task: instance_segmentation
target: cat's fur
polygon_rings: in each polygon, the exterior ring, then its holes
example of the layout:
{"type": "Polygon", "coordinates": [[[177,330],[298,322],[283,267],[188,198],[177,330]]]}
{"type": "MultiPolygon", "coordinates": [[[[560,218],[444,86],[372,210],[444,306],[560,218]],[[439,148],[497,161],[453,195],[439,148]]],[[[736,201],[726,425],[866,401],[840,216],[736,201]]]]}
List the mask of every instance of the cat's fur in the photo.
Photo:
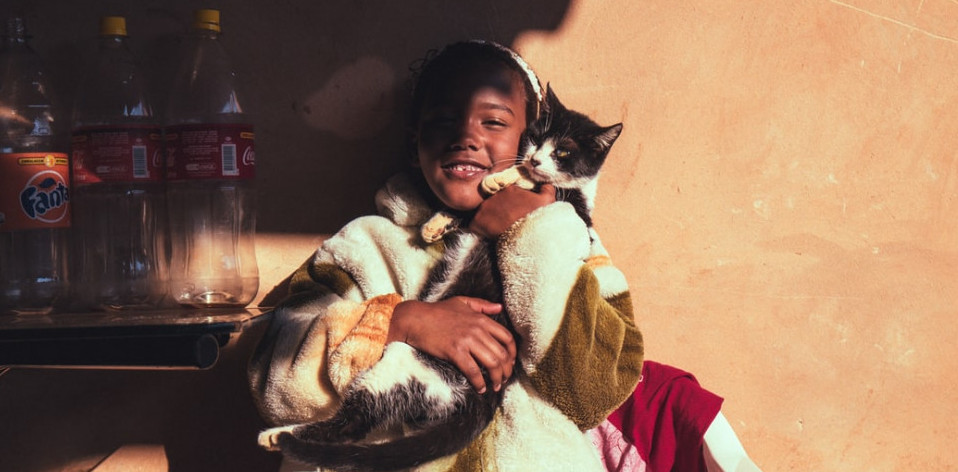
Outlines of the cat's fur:
{"type": "MultiPolygon", "coordinates": [[[[323,422],[270,429],[260,435],[260,444],[270,448],[277,448],[297,459],[327,469],[346,471],[381,471],[408,468],[456,453],[470,444],[491,421],[501,401],[505,386],[497,392],[490,388],[480,395],[454,365],[418,351],[403,343],[391,343],[386,349],[381,360],[351,383],[343,397],[342,406],[332,418],[323,422]],[[373,436],[387,436],[378,442],[373,436]]],[[[528,188],[547,182],[556,185],[558,197],[573,204],[577,212],[589,227],[598,172],[622,128],[621,124],[602,128],[583,114],[566,109],[549,87],[542,116],[527,129],[523,139],[522,154],[516,167],[487,177],[482,184],[483,193],[493,193],[506,186],[515,184],[528,188]]],[[[422,296],[423,301],[437,301],[458,295],[477,297],[496,302],[502,302],[502,287],[496,261],[495,241],[481,239],[472,233],[450,230],[459,220],[448,215],[430,220],[445,239],[446,252],[431,275],[422,296]]],[[[507,314],[503,311],[496,320],[511,329],[507,314]]]]}

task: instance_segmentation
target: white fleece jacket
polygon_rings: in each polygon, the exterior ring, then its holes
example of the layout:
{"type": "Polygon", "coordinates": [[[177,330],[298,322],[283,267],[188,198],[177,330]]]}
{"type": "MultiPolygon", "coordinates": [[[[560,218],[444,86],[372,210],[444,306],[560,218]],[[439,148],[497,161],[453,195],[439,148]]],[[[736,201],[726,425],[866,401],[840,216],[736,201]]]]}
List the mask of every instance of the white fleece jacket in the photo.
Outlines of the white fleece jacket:
{"type": "MultiPolygon", "coordinates": [[[[633,390],[640,376],[643,351],[641,335],[635,325],[625,276],[613,266],[596,233],[582,222],[569,203],[557,202],[530,213],[499,238],[498,253],[506,308],[520,337],[518,378],[505,389],[502,407],[493,422],[477,440],[460,454],[417,467],[416,471],[571,471],[604,470],[585,430],[601,423],[633,390]]],[[[337,407],[344,382],[372,360],[339,366],[335,355],[346,334],[330,329],[333,319],[358,318],[373,305],[383,305],[388,312],[400,300],[417,299],[431,269],[441,257],[441,244],[426,246],[418,237],[419,226],[434,213],[411,178],[404,175],[393,177],[377,195],[378,215],[357,218],[325,242],[292,278],[291,295],[273,311],[274,319],[250,363],[250,380],[254,397],[264,417],[275,426],[311,422],[330,417],[337,407]]],[[[377,327],[382,340],[389,325],[377,327]]]]}

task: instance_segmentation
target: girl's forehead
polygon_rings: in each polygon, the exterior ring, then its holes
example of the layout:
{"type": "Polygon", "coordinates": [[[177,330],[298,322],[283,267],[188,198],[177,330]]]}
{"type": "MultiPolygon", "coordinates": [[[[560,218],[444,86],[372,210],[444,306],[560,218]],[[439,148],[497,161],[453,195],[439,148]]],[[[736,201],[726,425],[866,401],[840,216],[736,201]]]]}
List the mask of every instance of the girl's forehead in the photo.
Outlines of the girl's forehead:
{"type": "Polygon", "coordinates": [[[466,101],[477,93],[483,92],[494,91],[505,96],[514,96],[525,102],[525,85],[521,76],[514,70],[498,62],[486,61],[486,62],[471,64],[452,70],[436,81],[429,94],[426,103],[430,106],[443,105],[466,101]]]}

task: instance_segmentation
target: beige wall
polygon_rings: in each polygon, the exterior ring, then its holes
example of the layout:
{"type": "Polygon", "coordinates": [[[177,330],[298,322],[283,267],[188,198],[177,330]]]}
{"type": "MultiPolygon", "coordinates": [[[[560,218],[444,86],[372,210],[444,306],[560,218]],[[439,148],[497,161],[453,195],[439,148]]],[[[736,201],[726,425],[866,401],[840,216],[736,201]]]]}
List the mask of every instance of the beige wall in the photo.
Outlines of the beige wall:
{"type": "MultiPolygon", "coordinates": [[[[394,151],[401,146],[407,67],[427,49],[457,38],[487,36],[515,46],[567,103],[606,124],[622,121],[626,130],[614,148],[600,185],[596,224],[615,260],[627,273],[650,358],[692,371],[703,385],[725,397],[724,411],[753,458],[765,470],[947,471],[958,469],[958,455],[949,440],[958,436],[958,357],[953,344],[958,332],[958,178],[958,86],[958,4],[951,0],[866,1],[848,0],[689,2],[660,1],[488,2],[261,2],[210,2],[224,10],[224,29],[251,90],[251,106],[257,113],[263,296],[309,254],[319,239],[353,217],[371,210],[372,189],[402,164],[394,151]]],[[[69,72],[84,44],[69,40],[92,36],[90,23],[109,6],[131,17],[156,77],[164,77],[166,51],[191,2],[102,3],[100,10],[51,0],[34,2],[35,12],[49,13],[37,48],[53,57],[65,95],[71,94],[69,72]]]]}

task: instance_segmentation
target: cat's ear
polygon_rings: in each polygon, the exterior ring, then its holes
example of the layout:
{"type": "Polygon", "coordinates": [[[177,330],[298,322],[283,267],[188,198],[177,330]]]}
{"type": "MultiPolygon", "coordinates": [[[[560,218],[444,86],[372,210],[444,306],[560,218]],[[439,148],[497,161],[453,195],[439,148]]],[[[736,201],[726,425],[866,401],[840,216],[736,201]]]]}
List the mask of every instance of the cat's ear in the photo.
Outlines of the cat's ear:
{"type": "Polygon", "coordinates": [[[596,141],[602,150],[609,150],[622,131],[623,127],[622,123],[619,123],[605,128],[596,136],[596,141]]]}
{"type": "Polygon", "coordinates": [[[553,101],[555,96],[553,90],[552,92],[551,84],[547,83],[546,88],[545,94],[538,104],[539,110],[539,117],[550,113],[551,109],[552,109],[551,104],[553,101]]]}
{"type": "Polygon", "coordinates": [[[547,83],[546,88],[546,100],[551,102],[552,101],[558,101],[557,97],[554,91],[551,86],[551,83],[547,83]]]}
{"type": "Polygon", "coordinates": [[[559,100],[555,92],[552,88],[550,83],[547,83],[546,90],[546,96],[544,102],[545,104],[544,109],[547,111],[561,109],[563,106],[559,100]]]}

